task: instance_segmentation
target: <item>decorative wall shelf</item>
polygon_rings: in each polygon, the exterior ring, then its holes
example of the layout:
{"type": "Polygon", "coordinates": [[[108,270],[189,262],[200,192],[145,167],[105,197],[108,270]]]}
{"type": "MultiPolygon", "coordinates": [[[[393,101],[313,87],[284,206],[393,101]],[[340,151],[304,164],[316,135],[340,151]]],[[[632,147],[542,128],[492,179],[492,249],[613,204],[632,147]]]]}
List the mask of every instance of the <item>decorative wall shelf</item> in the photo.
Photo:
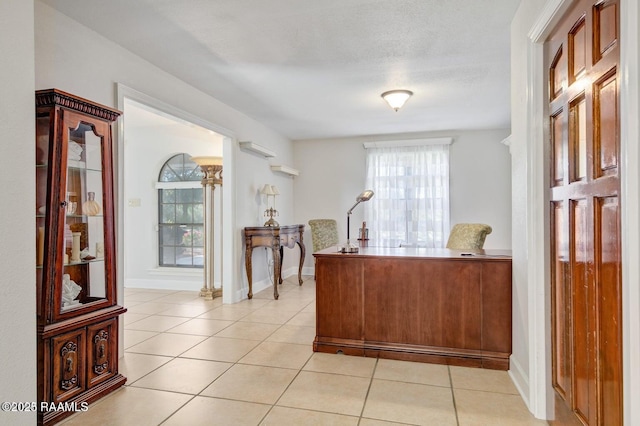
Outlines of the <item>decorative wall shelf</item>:
{"type": "Polygon", "coordinates": [[[292,176],[296,176],[300,175],[298,170],[288,166],[284,165],[271,165],[271,170],[274,171],[283,173],[292,176]]]}
{"type": "Polygon", "coordinates": [[[241,149],[259,154],[267,158],[271,158],[277,156],[274,152],[262,146],[257,144],[250,141],[240,141],[239,145],[241,149]]]}

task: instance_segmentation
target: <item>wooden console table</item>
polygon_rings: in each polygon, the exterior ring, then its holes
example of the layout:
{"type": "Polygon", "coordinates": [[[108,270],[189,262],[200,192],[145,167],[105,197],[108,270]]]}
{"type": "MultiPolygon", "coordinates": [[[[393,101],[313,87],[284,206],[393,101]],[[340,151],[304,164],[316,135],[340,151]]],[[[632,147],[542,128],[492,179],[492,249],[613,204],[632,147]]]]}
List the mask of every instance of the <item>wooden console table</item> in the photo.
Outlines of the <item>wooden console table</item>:
{"type": "Polygon", "coordinates": [[[245,249],[245,264],[249,288],[248,297],[250,300],[253,296],[252,287],[252,256],[253,248],[258,247],[264,247],[271,248],[273,256],[274,266],[274,299],[278,299],[279,295],[277,286],[283,282],[281,273],[283,260],[283,247],[293,248],[297,243],[300,249],[300,257],[298,273],[299,286],[303,284],[302,275],[302,271],[305,255],[305,247],[303,241],[303,236],[305,225],[299,225],[294,225],[274,227],[244,227],[245,249]]]}
{"type": "Polygon", "coordinates": [[[475,253],[446,249],[361,247],[359,253],[347,254],[337,253],[335,247],[314,253],[316,264],[316,335],[313,351],[395,359],[507,370],[511,353],[512,269],[510,251],[479,251],[475,253]]]}

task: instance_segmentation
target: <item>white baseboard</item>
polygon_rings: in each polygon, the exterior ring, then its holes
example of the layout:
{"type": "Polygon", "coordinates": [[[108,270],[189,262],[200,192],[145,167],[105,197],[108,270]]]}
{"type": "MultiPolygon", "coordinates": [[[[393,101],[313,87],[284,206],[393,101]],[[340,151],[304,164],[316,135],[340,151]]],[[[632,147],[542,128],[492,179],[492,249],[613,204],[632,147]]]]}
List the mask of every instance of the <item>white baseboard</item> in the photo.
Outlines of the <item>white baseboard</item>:
{"type": "MultiPolygon", "coordinates": [[[[259,281],[254,281],[252,284],[252,291],[254,295],[268,288],[272,287],[271,280],[267,278],[259,281]]],[[[244,286],[241,288],[236,290],[233,299],[232,303],[236,303],[240,301],[248,298],[248,286],[244,286]]]]}
{"type": "Polygon", "coordinates": [[[528,375],[513,355],[510,355],[510,368],[508,373],[521,396],[527,407],[531,412],[529,393],[529,379],[528,375]]]}
{"type": "MultiPolygon", "coordinates": [[[[195,281],[156,279],[125,279],[124,288],[156,289],[182,291],[200,291],[203,285],[202,281],[195,281]]],[[[272,281],[269,278],[253,282],[253,293],[255,294],[268,288],[272,287],[272,281]]],[[[248,287],[244,287],[236,291],[233,300],[236,302],[247,298],[248,291],[248,287]]],[[[298,267],[291,267],[282,271],[282,275],[283,279],[292,276],[297,276],[298,271],[298,267]]],[[[302,271],[303,275],[314,275],[314,267],[303,267],[302,271]]],[[[215,288],[220,288],[221,284],[219,282],[215,283],[215,288]]]]}
{"type": "MultiPolygon", "coordinates": [[[[267,278],[259,281],[254,281],[252,286],[253,294],[256,294],[261,291],[272,288],[273,285],[271,279],[267,278]]],[[[233,299],[235,303],[244,299],[248,299],[248,287],[244,287],[236,291],[233,299]]],[[[294,266],[283,270],[282,274],[283,280],[292,276],[297,276],[298,272],[298,267],[294,266]]],[[[314,267],[303,267],[302,274],[305,275],[313,275],[314,271],[314,267]]]]}
{"type": "MultiPolygon", "coordinates": [[[[296,265],[295,267],[291,267],[282,271],[282,275],[283,279],[293,276],[297,276],[298,272],[298,268],[296,265]]],[[[315,268],[313,267],[304,267],[303,265],[302,272],[301,270],[303,276],[313,276],[315,272],[315,268]]]]}
{"type": "MultiPolygon", "coordinates": [[[[156,289],[182,291],[200,291],[203,285],[202,281],[169,280],[147,279],[125,279],[124,287],[127,288],[156,289]]],[[[216,283],[214,286],[219,287],[221,283],[216,283]]]]}

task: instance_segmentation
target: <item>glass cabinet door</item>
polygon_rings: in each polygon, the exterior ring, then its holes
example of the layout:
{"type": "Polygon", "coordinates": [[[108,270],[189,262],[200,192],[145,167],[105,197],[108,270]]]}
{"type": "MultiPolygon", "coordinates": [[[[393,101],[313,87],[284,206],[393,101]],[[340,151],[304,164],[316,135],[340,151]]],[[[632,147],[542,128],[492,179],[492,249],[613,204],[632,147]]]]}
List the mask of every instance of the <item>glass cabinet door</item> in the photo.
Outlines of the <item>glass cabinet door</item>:
{"type": "MultiPolygon", "coordinates": [[[[49,135],[50,115],[48,114],[39,114],[36,119],[36,228],[36,261],[37,297],[38,301],[42,300],[43,272],[46,251],[45,238],[47,227],[46,217],[47,211],[48,178],[49,172],[49,135]]],[[[38,315],[42,315],[42,307],[40,303],[37,303],[37,311],[38,315]]]]}
{"type": "Polygon", "coordinates": [[[106,135],[100,132],[102,126],[83,121],[65,120],[63,145],[66,141],[66,181],[59,195],[65,199],[60,203],[64,209],[64,224],[62,230],[63,243],[57,246],[62,248],[61,256],[62,264],[60,312],[64,313],[81,308],[89,303],[107,299],[107,287],[105,261],[105,227],[103,209],[103,139],[106,135]]]}

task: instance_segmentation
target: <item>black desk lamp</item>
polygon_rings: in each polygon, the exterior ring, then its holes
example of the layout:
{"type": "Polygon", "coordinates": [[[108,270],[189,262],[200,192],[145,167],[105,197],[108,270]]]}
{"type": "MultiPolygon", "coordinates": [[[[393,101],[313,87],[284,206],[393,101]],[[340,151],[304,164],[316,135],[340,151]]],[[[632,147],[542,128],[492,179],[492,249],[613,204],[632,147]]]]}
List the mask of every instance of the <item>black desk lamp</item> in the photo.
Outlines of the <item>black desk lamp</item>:
{"type": "Polygon", "coordinates": [[[356,206],[362,202],[368,201],[373,197],[374,193],[372,190],[364,190],[356,199],[356,203],[351,207],[347,213],[347,243],[341,248],[340,252],[345,253],[357,253],[359,250],[358,245],[350,242],[350,217],[353,210],[356,206]]]}

